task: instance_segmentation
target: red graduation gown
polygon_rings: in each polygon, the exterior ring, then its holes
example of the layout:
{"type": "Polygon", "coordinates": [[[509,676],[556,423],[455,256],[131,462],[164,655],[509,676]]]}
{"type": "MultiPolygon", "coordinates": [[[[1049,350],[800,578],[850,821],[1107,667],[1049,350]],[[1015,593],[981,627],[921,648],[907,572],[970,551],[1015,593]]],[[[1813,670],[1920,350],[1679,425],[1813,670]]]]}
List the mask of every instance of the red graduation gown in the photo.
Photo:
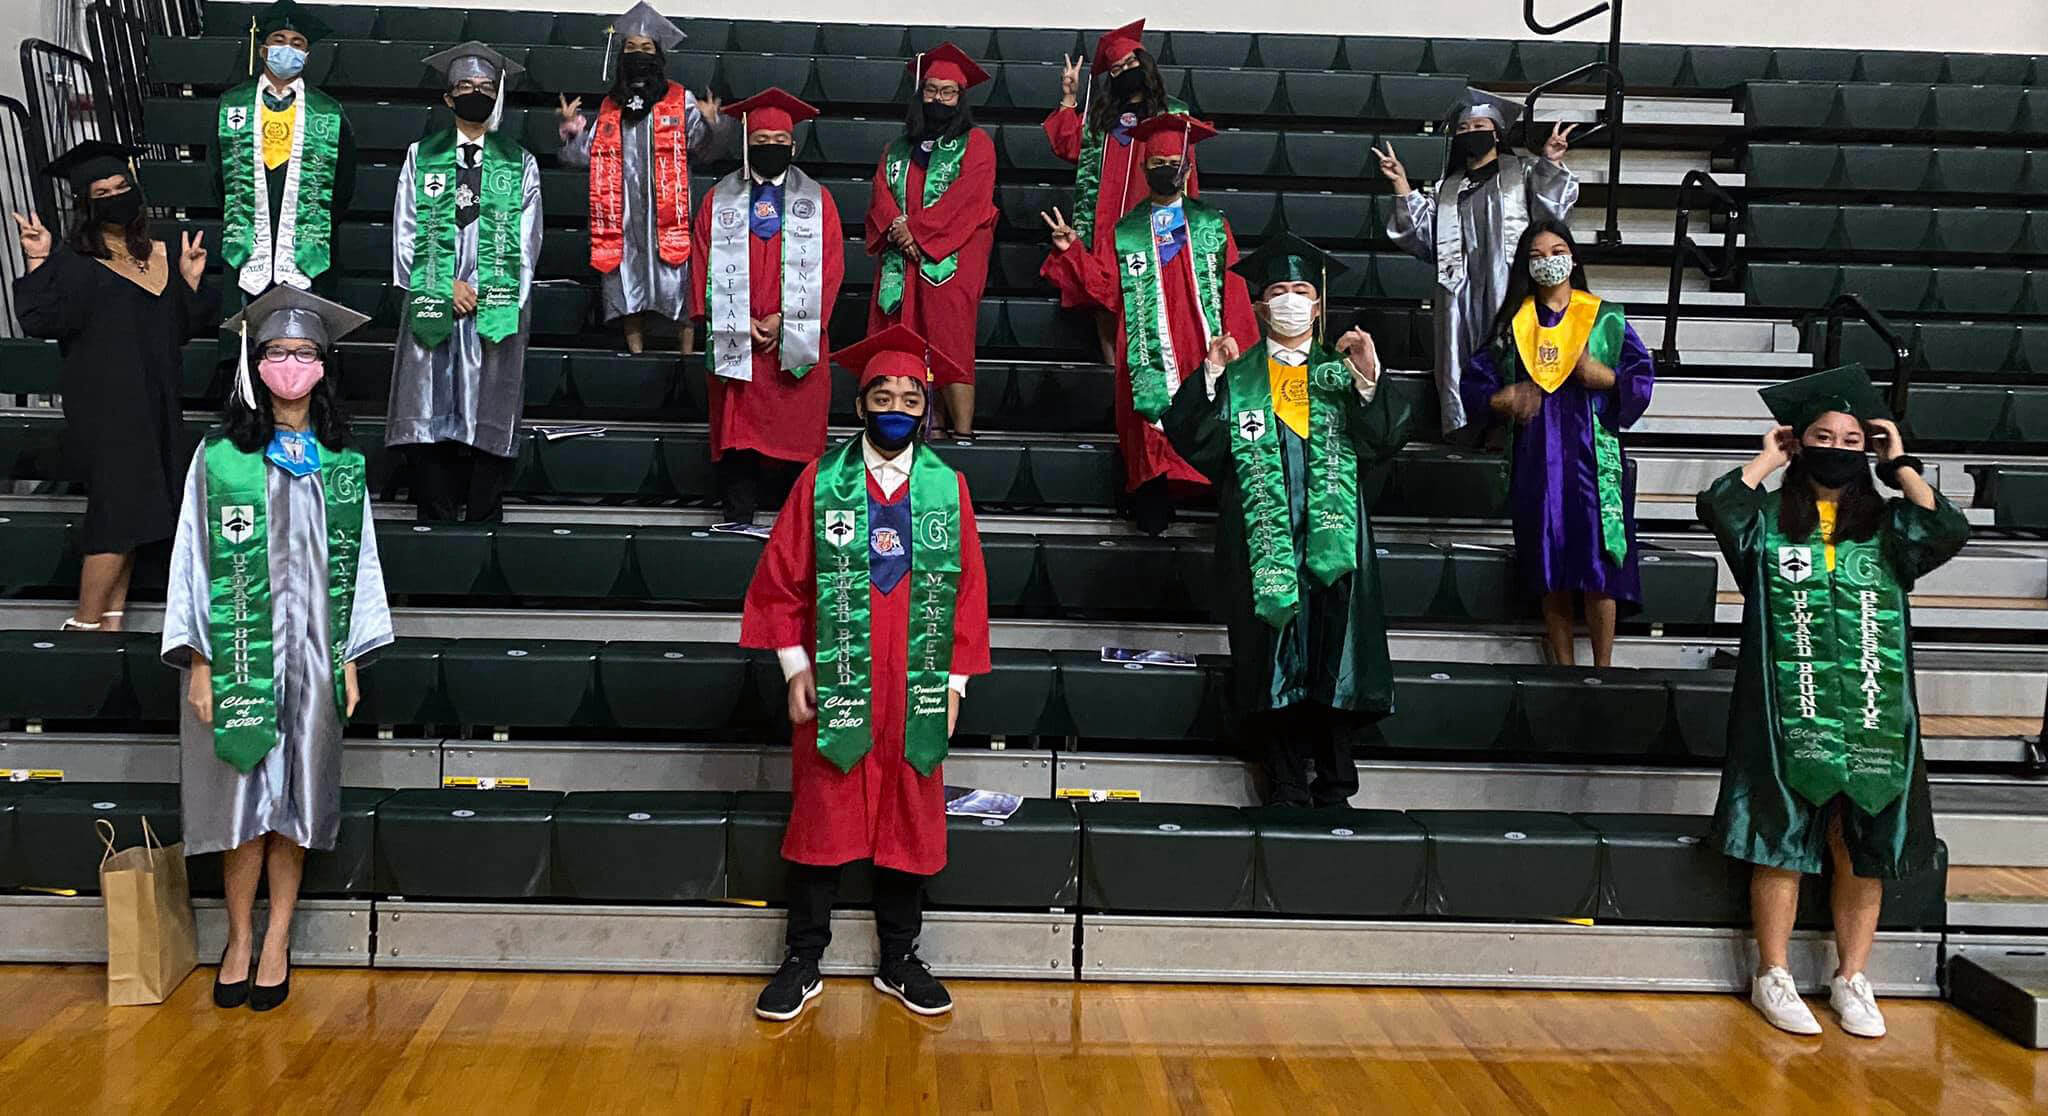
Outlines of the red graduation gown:
{"type": "MultiPolygon", "coordinates": [[[[779,350],[754,350],[751,382],[737,382],[706,371],[711,457],[716,460],[729,450],[752,450],[778,460],[797,462],[816,460],[825,450],[832,378],[824,360],[800,381],[779,366],[779,350]]],[[[749,236],[750,312],[758,319],[781,311],[782,235],[766,238],[749,236]]],[[[821,187],[823,278],[820,311],[828,324],[844,275],[844,247],[836,205],[830,191],[821,187]]],[[[708,255],[712,212],[709,191],[699,203],[694,219],[696,246],[708,255]]],[[[700,322],[708,319],[707,292],[701,271],[691,277],[688,312],[700,322]]],[[[829,352],[829,337],[821,337],[821,346],[829,352]]],[[[707,334],[702,343],[707,353],[711,342],[707,334]]]]}
{"type": "MultiPolygon", "coordinates": [[[[870,586],[873,748],[849,772],[842,772],[817,751],[817,721],[792,729],[792,811],[781,854],[795,863],[826,866],[871,858],[877,866],[919,875],[935,874],[946,864],[946,827],[943,765],[925,778],[903,758],[910,587],[906,576],[887,595],[870,586]]],[[[796,480],[752,578],[744,608],[740,646],[763,649],[802,646],[816,663],[816,584],[813,495],[817,465],[813,462],[796,480]]],[[[962,538],[951,674],[978,675],[991,671],[985,569],[966,479],[961,477],[962,538]]],[[[883,499],[871,475],[867,481],[870,498],[883,499]]],[[[908,498],[908,482],[899,488],[890,503],[908,498]]]]}
{"type": "MultiPolygon", "coordinates": [[[[1094,215],[1095,229],[1112,230],[1116,222],[1148,198],[1150,192],[1143,169],[1144,156],[1142,140],[1122,145],[1106,137],[1103,148],[1094,215]]],[[[1056,107],[1042,125],[1053,154],[1063,161],[1078,164],[1081,156],[1085,122],[1081,111],[1056,107]]],[[[1060,284],[1061,305],[1071,310],[1092,305],[1081,289],[1060,284]]],[[[1199,196],[1199,169],[1190,167],[1186,192],[1191,196],[1199,196]]]]}
{"type": "MultiPolygon", "coordinates": [[[[1129,490],[1162,475],[1178,489],[1206,489],[1208,481],[1174,452],[1162,431],[1135,412],[1128,361],[1121,278],[1114,260],[1114,229],[1103,228],[1092,252],[1076,244],[1064,252],[1053,252],[1040,273],[1057,287],[1083,292],[1088,305],[1110,310],[1118,318],[1115,420],[1129,490]]],[[[1162,280],[1171,339],[1182,380],[1199,375],[1207,353],[1188,248],[1163,267],[1162,280]]],[[[1259,339],[1259,331],[1243,279],[1226,270],[1222,288],[1224,328],[1246,352],[1259,339]]],[[[1238,262],[1238,249],[1226,223],[1225,268],[1238,262]]]]}
{"type": "MultiPolygon", "coordinates": [[[[891,324],[906,324],[955,363],[963,374],[940,373],[938,384],[973,383],[979,314],[999,212],[994,201],[996,162],[993,142],[982,128],[971,129],[958,176],[936,204],[926,209],[922,204],[925,170],[913,160],[907,168],[905,190],[909,230],[922,252],[931,260],[958,254],[958,269],[948,281],[936,286],[925,281],[915,266],[907,269],[904,296],[895,315],[884,314],[872,298],[867,331],[872,334],[891,324]]],[[[865,226],[866,248],[873,257],[893,250],[886,231],[901,212],[886,181],[886,148],[874,174],[865,226]]]]}

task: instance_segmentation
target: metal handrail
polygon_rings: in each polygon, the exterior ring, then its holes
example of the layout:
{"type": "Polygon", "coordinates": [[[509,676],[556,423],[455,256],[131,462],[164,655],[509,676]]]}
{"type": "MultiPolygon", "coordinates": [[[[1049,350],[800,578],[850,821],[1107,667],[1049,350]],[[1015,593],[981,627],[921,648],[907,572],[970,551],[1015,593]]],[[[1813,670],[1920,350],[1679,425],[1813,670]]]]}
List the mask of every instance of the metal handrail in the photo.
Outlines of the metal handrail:
{"type": "Polygon", "coordinates": [[[1621,70],[1610,60],[1596,60],[1543,82],[1530,91],[1525,99],[1523,117],[1524,145],[1529,147],[1530,130],[1535,127],[1535,109],[1540,98],[1558,88],[1575,82],[1581,78],[1596,72],[1604,73],[1606,90],[1606,120],[1575,136],[1575,140],[1583,141],[1585,137],[1607,128],[1609,174],[1606,193],[1606,223],[1597,235],[1597,244],[1613,247],[1622,243],[1618,221],[1621,150],[1620,141],[1624,85],[1621,70]]]}
{"type": "Polygon", "coordinates": [[[1679,318],[1683,273],[1688,264],[1696,265],[1712,282],[1732,276],[1738,262],[1737,253],[1744,213],[1741,204],[1705,170],[1692,170],[1682,181],[1678,194],[1667,302],[1664,338],[1657,356],[1658,366],[1668,372],[1681,365],[1678,343],[1679,318]],[[1689,234],[1693,196],[1696,189],[1706,192],[1728,218],[1718,264],[1689,234]]]}
{"type": "MultiPolygon", "coordinates": [[[[1537,0],[1525,0],[1524,7],[1525,23],[1536,33],[1547,36],[1556,35],[1575,26],[1610,10],[1610,3],[1603,2],[1556,25],[1544,25],[1538,21],[1535,10],[1537,0]]],[[[1618,27],[1619,8],[1620,0],[1614,0],[1612,6],[1616,11],[1615,23],[1618,27]]]]}
{"type": "Polygon", "coordinates": [[[1843,320],[1851,314],[1866,323],[1889,348],[1893,364],[1888,402],[1896,419],[1905,420],[1910,386],[1909,364],[1912,352],[1882,314],[1868,305],[1858,293],[1846,292],[1836,296],[1820,311],[1826,322],[1821,364],[1826,369],[1840,364],[1843,320]]]}

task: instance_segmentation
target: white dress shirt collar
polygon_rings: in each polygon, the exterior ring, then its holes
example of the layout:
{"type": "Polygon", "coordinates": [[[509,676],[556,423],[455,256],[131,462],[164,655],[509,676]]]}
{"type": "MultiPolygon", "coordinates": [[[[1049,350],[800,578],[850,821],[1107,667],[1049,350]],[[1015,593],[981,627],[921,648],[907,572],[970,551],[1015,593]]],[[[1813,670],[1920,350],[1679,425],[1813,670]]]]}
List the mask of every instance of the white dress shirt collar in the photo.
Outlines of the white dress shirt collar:
{"type": "Polygon", "coordinates": [[[909,479],[915,445],[908,446],[893,458],[885,458],[863,435],[861,446],[863,461],[868,473],[872,476],[885,498],[891,498],[909,479]]]}
{"type": "Polygon", "coordinates": [[[1308,351],[1313,342],[1313,334],[1308,338],[1303,340],[1299,347],[1291,347],[1276,338],[1267,337],[1266,342],[1269,359],[1284,365],[1295,366],[1308,364],[1308,351]]]}

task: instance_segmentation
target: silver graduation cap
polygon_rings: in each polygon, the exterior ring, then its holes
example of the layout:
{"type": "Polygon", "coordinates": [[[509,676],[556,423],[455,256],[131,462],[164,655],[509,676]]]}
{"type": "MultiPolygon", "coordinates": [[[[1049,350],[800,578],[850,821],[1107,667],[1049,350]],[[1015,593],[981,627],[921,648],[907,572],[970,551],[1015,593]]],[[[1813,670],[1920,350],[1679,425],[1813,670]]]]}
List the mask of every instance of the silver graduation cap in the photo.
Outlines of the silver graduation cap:
{"type": "Polygon", "coordinates": [[[487,131],[495,132],[501,122],[506,95],[513,79],[527,71],[523,65],[508,58],[481,41],[472,40],[425,57],[423,62],[441,72],[449,88],[464,80],[485,79],[493,81],[497,87],[495,108],[487,124],[487,131]]]}
{"type": "Polygon", "coordinates": [[[370,321],[369,317],[338,303],[295,288],[279,285],[264,293],[223,324],[223,330],[241,335],[243,340],[234,389],[247,407],[256,407],[247,358],[251,342],[260,345],[279,340],[296,339],[310,340],[324,349],[370,321]]]}
{"type": "Polygon", "coordinates": [[[1470,117],[1483,116],[1493,120],[1497,130],[1504,134],[1516,123],[1522,111],[1521,105],[1469,86],[1464,97],[1457,106],[1453,108],[1447,122],[1447,131],[1455,131],[1456,125],[1470,117]]]}
{"type": "Polygon", "coordinates": [[[642,0],[617,19],[612,28],[619,41],[632,36],[641,36],[653,39],[663,51],[674,50],[687,38],[686,34],[671,21],[657,12],[654,7],[642,0]]]}

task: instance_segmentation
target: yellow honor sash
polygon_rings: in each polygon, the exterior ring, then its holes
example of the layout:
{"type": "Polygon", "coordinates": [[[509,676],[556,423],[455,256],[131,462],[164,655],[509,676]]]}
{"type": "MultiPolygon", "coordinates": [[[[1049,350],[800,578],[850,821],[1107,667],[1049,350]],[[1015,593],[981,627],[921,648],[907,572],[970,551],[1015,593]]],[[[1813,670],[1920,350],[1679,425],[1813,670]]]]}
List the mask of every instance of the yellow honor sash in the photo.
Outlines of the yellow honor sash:
{"type": "Polygon", "coordinates": [[[1308,369],[1306,365],[1288,365],[1268,357],[1268,369],[1275,417],[1301,437],[1307,438],[1309,413],[1308,369]]]}
{"type": "Polygon", "coordinates": [[[289,160],[292,152],[294,110],[289,106],[283,110],[273,110],[265,103],[259,113],[264,164],[267,169],[275,170],[289,160]]]}
{"type": "Polygon", "coordinates": [[[1586,292],[1573,290],[1569,304],[1557,325],[1548,328],[1540,325],[1536,301],[1533,297],[1525,301],[1514,316],[1513,329],[1517,347],[1525,372],[1546,394],[1555,392],[1572,373],[1591,336],[1602,300],[1586,292]]]}

